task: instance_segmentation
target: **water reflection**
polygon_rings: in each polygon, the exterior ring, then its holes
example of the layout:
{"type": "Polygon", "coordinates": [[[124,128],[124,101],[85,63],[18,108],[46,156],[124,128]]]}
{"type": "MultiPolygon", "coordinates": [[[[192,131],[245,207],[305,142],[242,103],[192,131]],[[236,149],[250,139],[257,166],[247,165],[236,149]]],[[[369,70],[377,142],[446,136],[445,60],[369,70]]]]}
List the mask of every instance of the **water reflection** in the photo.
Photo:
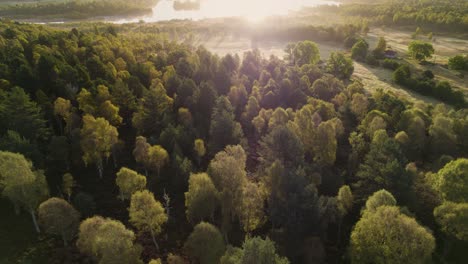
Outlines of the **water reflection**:
{"type": "Polygon", "coordinates": [[[114,22],[119,23],[136,22],[140,20],[147,22],[153,22],[177,19],[187,19],[198,20],[208,18],[233,17],[244,17],[252,21],[257,21],[271,15],[284,15],[292,11],[296,11],[303,7],[307,7],[325,4],[336,4],[338,2],[321,0],[202,0],[199,10],[175,10],[173,6],[175,0],[161,0],[153,9],[153,15],[129,19],[124,19],[114,22]]]}

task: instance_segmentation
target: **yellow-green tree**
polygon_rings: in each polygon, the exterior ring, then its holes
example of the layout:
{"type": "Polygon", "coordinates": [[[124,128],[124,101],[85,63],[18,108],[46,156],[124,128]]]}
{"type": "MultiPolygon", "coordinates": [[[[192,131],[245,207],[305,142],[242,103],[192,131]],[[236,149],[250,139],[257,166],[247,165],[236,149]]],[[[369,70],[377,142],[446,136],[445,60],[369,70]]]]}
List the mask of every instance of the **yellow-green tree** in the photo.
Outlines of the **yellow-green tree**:
{"type": "Polygon", "coordinates": [[[123,167],[118,171],[116,177],[116,184],[119,188],[120,194],[120,199],[123,200],[129,199],[135,191],[140,191],[145,189],[146,185],[146,177],[137,173],[137,172],[132,170],[125,167],[123,167]]]}
{"type": "Polygon", "coordinates": [[[216,226],[205,222],[201,222],[195,226],[193,231],[188,238],[185,243],[184,247],[187,253],[192,259],[197,261],[201,264],[217,264],[224,253],[225,249],[225,244],[222,235],[216,226]]]}
{"type": "Polygon", "coordinates": [[[16,212],[19,213],[22,208],[31,215],[35,229],[39,234],[40,229],[36,219],[36,210],[39,204],[48,197],[49,192],[46,180],[42,170],[33,170],[32,163],[25,159],[24,155],[8,152],[0,151],[0,186],[1,194],[10,200],[14,204],[16,212]]]}
{"type": "Polygon", "coordinates": [[[133,155],[137,163],[142,164],[145,168],[145,172],[146,176],[148,176],[147,169],[146,167],[148,163],[148,149],[152,146],[148,143],[146,138],[142,136],[138,136],[136,139],[135,143],[135,147],[133,151],[133,155]]]}
{"type": "Polygon", "coordinates": [[[431,233],[425,228],[419,225],[415,219],[401,213],[399,208],[394,206],[379,206],[375,212],[366,212],[356,225],[351,234],[351,253],[352,263],[425,263],[430,259],[435,247],[435,240],[431,233]]]}
{"type": "Polygon", "coordinates": [[[189,185],[188,190],[185,194],[185,198],[186,214],[187,218],[192,224],[197,223],[201,221],[209,219],[213,220],[213,215],[215,210],[219,203],[219,193],[213,183],[210,177],[205,173],[200,173],[198,174],[191,174],[189,180],[189,185]]]}
{"type": "Polygon", "coordinates": [[[140,255],[142,250],[141,246],[134,244],[135,240],[135,234],[130,230],[129,230],[119,221],[107,218],[106,219],[99,216],[95,216],[81,222],[79,229],[77,244],[78,249],[83,253],[95,258],[99,264],[112,264],[116,263],[137,264],[144,264],[140,259],[140,255]]]}
{"type": "Polygon", "coordinates": [[[168,218],[163,207],[160,202],[156,200],[151,192],[145,190],[143,191],[138,191],[133,194],[131,198],[130,206],[129,211],[130,223],[136,227],[139,231],[144,232],[150,232],[153,242],[159,252],[159,247],[156,241],[155,236],[162,232],[162,225],[167,222],[168,218]]]}
{"type": "Polygon", "coordinates": [[[38,216],[39,222],[44,231],[49,234],[61,236],[65,247],[69,242],[77,232],[79,224],[80,216],[79,212],[71,205],[66,201],[62,199],[53,197],[41,203],[38,209],[38,216]]]}
{"type": "Polygon", "coordinates": [[[169,161],[169,157],[168,153],[163,147],[159,145],[155,145],[148,148],[148,158],[147,163],[149,167],[157,171],[157,175],[159,178],[161,168],[165,166],[169,161]]]}
{"type": "Polygon", "coordinates": [[[265,219],[265,213],[264,206],[265,196],[261,188],[258,184],[252,182],[248,182],[244,188],[242,202],[240,212],[240,221],[245,232],[250,233],[259,227],[264,223],[265,219]]]}
{"type": "Polygon", "coordinates": [[[194,150],[197,158],[198,166],[200,166],[201,160],[202,157],[206,154],[206,150],[204,142],[202,139],[196,139],[194,143],[194,150]]]}
{"type": "Polygon", "coordinates": [[[113,126],[104,118],[95,118],[90,115],[85,115],[83,118],[83,126],[81,130],[81,146],[83,153],[83,159],[86,165],[94,163],[97,167],[100,179],[103,175],[103,160],[110,157],[112,150],[112,146],[116,144],[118,140],[118,134],[117,129],[113,126]]]}

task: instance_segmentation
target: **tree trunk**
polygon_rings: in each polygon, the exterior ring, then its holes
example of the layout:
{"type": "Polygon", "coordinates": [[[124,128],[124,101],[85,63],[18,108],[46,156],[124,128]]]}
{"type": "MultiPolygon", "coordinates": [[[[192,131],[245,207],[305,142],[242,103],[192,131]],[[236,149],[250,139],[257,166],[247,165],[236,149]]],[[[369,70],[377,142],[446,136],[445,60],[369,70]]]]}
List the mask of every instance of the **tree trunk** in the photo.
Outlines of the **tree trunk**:
{"type": "Polygon", "coordinates": [[[153,231],[152,229],[150,230],[153,242],[158,252],[160,251],[158,250],[160,250],[155,238],[155,236],[153,231]]]}
{"type": "Polygon", "coordinates": [[[62,231],[62,239],[64,243],[64,247],[67,247],[68,245],[68,243],[64,233],[62,231]]]}
{"type": "Polygon", "coordinates": [[[37,222],[34,210],[30,210],[30,212],[33,222],[35,229],[37,233],[40,233],[40,229],[37,222]]]}
{"type": "Polygon", "coordinates": [[[99,160],[96,165],[98,170],[100,180],[101,179],[103,178],[103,165],[102,160],[99,160]]]}

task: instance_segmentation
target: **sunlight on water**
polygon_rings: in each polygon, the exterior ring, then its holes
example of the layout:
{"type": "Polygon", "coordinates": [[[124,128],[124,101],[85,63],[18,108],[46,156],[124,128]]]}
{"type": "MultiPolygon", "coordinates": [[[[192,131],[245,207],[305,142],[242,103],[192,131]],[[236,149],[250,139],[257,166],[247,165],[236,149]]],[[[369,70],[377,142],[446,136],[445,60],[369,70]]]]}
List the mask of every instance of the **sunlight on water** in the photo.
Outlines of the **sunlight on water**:
{"type": "Polygon", "coordinates": [[[337,2],[321,0],[202,0],[199,10],[174,10],[173,6],[174,0],[161,0],[153,9],[153,15],[127,20],[121,20],[116,23],[135,22],[139,20],[143,20],[147,22],[152,22],[176,19],[187,19],[198,20],[208,18],[233,17],[244,17],[250,21],[257,22],[268,16],[275,15],[285,15],[292,11],[296,11],[303,7],[307,7],[325,4],[337,4],[337,2]]]}

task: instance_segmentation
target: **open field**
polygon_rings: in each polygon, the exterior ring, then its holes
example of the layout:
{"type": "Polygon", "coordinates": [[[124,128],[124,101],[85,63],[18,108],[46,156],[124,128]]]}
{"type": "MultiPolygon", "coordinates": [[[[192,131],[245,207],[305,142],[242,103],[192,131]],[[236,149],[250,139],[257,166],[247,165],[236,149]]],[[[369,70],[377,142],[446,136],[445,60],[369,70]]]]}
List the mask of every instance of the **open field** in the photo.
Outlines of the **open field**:
{"type": "MultiPolygon", "coordinates": [[[[384,36],[387,41],[389,47],[397,51],[402,60],[406,60],[415,68],[419,70],[424,70],[429,69],[436,75],[436,79],[450,82],[457,89],[461,89],[468,98],[468,75],[462,76],[456,71],[449,70],[443,65],[447,64],[448,58],[457,54],[468,54],[468,40],[459,39],[448,37],[442,37],[434,36],[433,44],[436,52],[434,57],[429,61],[437,63],[434,65],[427,65],[423,66],[406,56],[407,48],[408,44],[412,41],[411,32],[406,32],[389,29],[376,28],[371,30],[366,39],[370,45],[370,49],[374,48],[380,36],[384,36]]],[[[223,36],[218,38],[203,38],[195,39],[192,44],[197,45],[203,45],[213,52],[222,56],[229,53],[242,55],[242,53],[257,47],[266,58],[272,55],[282,58],[284,55],[284,48],[288,42],[254,42],[246,38],[239,38],[232,36],[223,36]]],[[[397,85],[392,82],[392,71],[379,67],[372,67],[368,65],[355,62],[355,66],[354,77],[361,80],[367,89],[372,92],[380,88],[391,90],[397,94],[413,100],[434,104],[441,103],[436,99],[421,95],[415,92],[403,88],[397,85]]],[[[335,43],[327,42],[318,42],[321,59],[326,60],[332,51],[344,51],[344,47],[335,43]]],[[[423,40],[425,37],[421,35],[420,39],[423,40]]]]}

